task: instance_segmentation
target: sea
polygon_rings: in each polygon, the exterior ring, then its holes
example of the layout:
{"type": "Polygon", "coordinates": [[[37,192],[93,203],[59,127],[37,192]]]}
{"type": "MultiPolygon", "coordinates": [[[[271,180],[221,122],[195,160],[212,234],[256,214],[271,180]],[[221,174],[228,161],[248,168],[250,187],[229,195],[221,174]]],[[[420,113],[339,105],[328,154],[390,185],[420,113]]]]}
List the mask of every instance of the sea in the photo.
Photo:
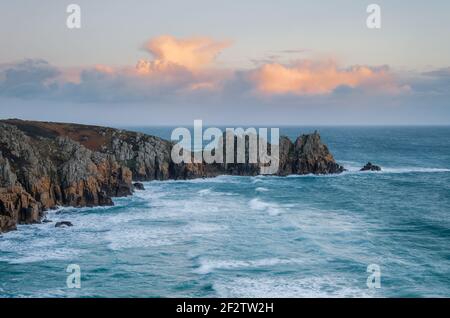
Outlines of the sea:
{"type": "MultiPolygon", "coordinates": [[[[113,207],[79,208],[64,207],[47,213],[52,223],[18,226],[18,230],[0,235],[0,297],[450,297],[450,127],[281,127],[280,132],[294,140],[299,134],[312,132],[317,129],[337,161],[348,170],[340,175],[268,176],[245,177],[235,176],[222,176],[206,179],[144,182],[145,191],[138,191],[131,197],[115,198],[113,207]],[[382,172],[359,172],[360,168],[369,161],[381,166],[382,172]],[[73,227],[55,228],[55,221],[72,221],[73,227]]],[[[172,127],[134,127],[130,129],[170,138],[172,127]]]]}

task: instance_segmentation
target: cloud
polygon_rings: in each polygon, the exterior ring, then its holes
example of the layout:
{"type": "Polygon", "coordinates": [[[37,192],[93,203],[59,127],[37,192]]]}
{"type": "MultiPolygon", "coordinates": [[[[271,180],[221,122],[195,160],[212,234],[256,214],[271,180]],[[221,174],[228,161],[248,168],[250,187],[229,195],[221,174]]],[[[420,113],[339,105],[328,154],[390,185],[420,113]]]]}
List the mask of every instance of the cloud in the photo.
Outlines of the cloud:
{"type": "Polygon", "coordinates": [[[386,66],[376,68],[365,66],[354,66],[344,69],[339,68],[337,64],[333,60],[325,61],[302,60],[288,66],[277,63],[272,63],[266,64],[251,72],[248,78],[254,83],[257,92],[264,95],[281,95],[285,94],[304,95],[315,95],[328,94],[343,86],[351,88],[364,88],[368,91],[377,92],[398,93],[408,89],[406,86],[400,86],[396,84],[392,75],[386,66]]]}
{"type": "Polygon", "coordinates": [[[149,40],[145,46],[145,50],[154,57],[150,60],[142,59],[137,62],[134,74],[139,76],[141,80],[152,86],[169,86],[175,89],[177,93],[181,92],[185,93],[203,91],[216,91],[220,89],[221,84],[229,74],[231,72],[224,70],[219,70],[213,67],[215,59],[220,52],[231,44],[229,41],[216,41],[207,37],[196,37],[184,39],[178,39],[172,36],[165,35],[149,40]]]}
{"type": "Polygon", "coordinates": [[[440,97],[448,100],[450,92],[450,67],[445,67],[417,74],[410,80],[410,84],[414,92],[419,95],[425,95],[434,96],[434,98],[440,97]]]}
{"type": "Polygon", "coordinates": [[[38,59],[28,59],[17,63],[4,65],[0,67],[0,95],[13,97],[28,98],[40,95],[48,94],[54,89],[54,81],[60,72],[57,68],[52,66],[46,61],[38,59]]]}
{"type": "Polygon", "coordinates": [[[280,53],[289,54],[298,54],[302,53],[309,52],[311,51],[308,49],[288,49],[286,50],[281,50],[280,53]]]}
{"type": "Polygon", "coordinates": [[[269,60],[261,61],[251,69],[218,68],[214,63],[218,54],[231,43],[224,41],[218,41],[205,37],[180,39],[170,36],[160,36],[147,42],[144,49],[153,56],[148,59],[139,60],[135,66],[113,67],[101,64],[90,67],[78,68],[57,68],[42,60],[27,60],[12,64],[0,66],[0,96],[60,100],[76,102],[106,102],[110,103],[133,102],[196,102],[206,105],[209,101],[229,103],[249,102],[262,103],[268,95],[282,101],[299,101],[301,97],[316,97],[361,95],[370,93],[393,94],[405,93],[409,90],[408,85],[398,83],[396,75],[387,67],[353,66],[346,68],[339,67],[333,60],[323,61],[303,60],[292,63],[282,63],[277,61],[277,56],[269,56],[269,60]]]}
{"type": "Polygon", "coordinates": [[[435,77],[444,78],[450,78],[450,67],[445,67],[447,68],[442,68],[427,72],[422,73],[423,75],[435,77]]]}
{"type": "Polygon", "coordinates": [[[182,67],[194,71],[210,66],[218,54],[231,44],[227,41],[216,41],[206,37],[199,37],[184,39],[178,39],[172,36],[166,35],[152,39],[145,45],[145,49],[155,57],[154,61],[140,61],[137,66],[138,70],[142,73],[174,67],[182,67]]]}

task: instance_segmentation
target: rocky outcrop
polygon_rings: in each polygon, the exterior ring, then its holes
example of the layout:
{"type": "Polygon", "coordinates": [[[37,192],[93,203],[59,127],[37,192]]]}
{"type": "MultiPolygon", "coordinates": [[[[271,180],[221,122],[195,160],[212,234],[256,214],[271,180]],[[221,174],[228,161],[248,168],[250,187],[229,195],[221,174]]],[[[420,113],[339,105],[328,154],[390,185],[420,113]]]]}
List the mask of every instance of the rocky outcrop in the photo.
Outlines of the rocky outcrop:
{"type": "Polygon", "coordinates": [[[115,159],[117,163],[128,168],[132,173],[133,179],[137,181],[160,180],[166,180],[172,177],[169,175],[170,165],[170,154],[173,143],[154,136],[146,135],[142,133],[104,127],[73,124],[45,122],[25,121],[13,119],[11,120],[4,120],[3,122],[16,127],[27,135],[34,138],[51,138],[64,137],[73,141],[83,146],[90,151],[107,155],[115,159]]]}
{"type": "Polygon", "coordinates": [[[294,159],[293,174],[307,174],[311,173],[318,174],[322,174],[339,173],[344,171],[344,168],[336,163],[332,155],[329,151],[327,146],[321,142],[320,136],[317,131],[312,134],[298,137],[294,145],[294,159]]]}
{"type": "MultiPolygon", "coordinates": [[[[59,206],[85,206],[112,205],[112,197],[130,195],[133,190],[132,179],[138,181],[204,178],[226,174],[233,175],[253,176],[259,174],[262,164],[249,162],[247,154],[245,163],[174,163],[171,159],[173,143],[153,136],[117,129],[85,125],[14,120],[2,120],[0,124],[0,232],[14,229],[18,223],[30,223],[39,222],[47,210],[59,206]]],[[[279,150],[279,169],[277,174],[281,176],[292,174],[319,174],[340,173],[345,169],[336,163],[328,148],[322,142],[319,134],[316,132],[309,135],[302,135],[293,142],[288,137],[281,137],[278,145],[267,144],[270,153],[277,146],[279,150]]],[[[235,136],[234,141],[236,147],[239,137],[235,136]]],[[[247,151],[249,146],[246,138],[245,145],[247,151]]],[[[223,144],[225,158],[226,140],[223,144]]]]}
{"type": "MultiPolygon", "coordinates": [[[[285,176],[292,174],[327,174],[340,173],[346,170],[342,166],[336,163],[334,158],[328,149],[326,145],[322,143],[320,136],[316,131],[312,134],[299,136],[294,143],[287,137],[281,135],[278,145],[267,145],[270,155],[272,147],[278,147],[279,155],[279,167],[276,175],[285,176]]],[[[169,175],[171,179],[190,179],[202,177],[212,177],[220,175],[229,175],[252,176],[258,175],[263,165],[260,163],[249,163],[248,153],[249,145],[248,137],[245,141],[246,159],[246,163],[237,163],[237,156],[236,152],[238,139],[243,137],[234,136],[234,150],[233,163],[226,163],[220,164],[194,163],[170,164],[169,175]]],[[[226,155],[226,142],[223,140],[223,148],[224,158],[226,155]]]]}
{"type": "Polygon", "coordinates": [[[370,162],[368,162],[365,166],[360,169],[360,171],[381,171],[381,167],[377,165],[375,165],[370,162]]]}
{"type": "Polygon", "coordinates": [[[320,136],[316,131],[312,134],[299,136],[293,144],[287,137],[281,137],[279,145],[280,161],[279,175],[300,174],[298,175],[311,174],[327,174],[340,173],[345,170],[342,166],[336,163],[333,156],[326,145],[322,143],[320,136]]]}
{"type": "Polygon", "coordinates": [[[44,136],[27,134],[11,124],[0,123],[0,232],[15,229],[17,223],[35,223],[40,221],[46,210],[61,206],[73,206],[78,207],[87,206],[112,205],[111,197],[131,194],[132,173],[127,167],[118,163],[114,157],[110,155],[92,151],[67,137],[50,135],[44,136]]]}

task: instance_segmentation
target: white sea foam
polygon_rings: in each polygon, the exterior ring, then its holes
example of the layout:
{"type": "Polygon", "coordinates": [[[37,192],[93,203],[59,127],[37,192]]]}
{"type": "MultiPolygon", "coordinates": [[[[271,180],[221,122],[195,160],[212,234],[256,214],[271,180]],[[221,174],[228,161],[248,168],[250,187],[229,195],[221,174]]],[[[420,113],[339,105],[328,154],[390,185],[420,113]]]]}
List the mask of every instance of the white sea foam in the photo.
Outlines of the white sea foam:
{"type": "Polygon", "coordinates": [[[43,224],[38,226],[20,226],[18,231],[8,233],[8,237],[0,238],[0,260],[12,264],[19,264],[30,263],[53,260],[62,260],[74,258],[82,254],[82,250],[68,246],[64,242],[66,235],[66,230],[70,231],[72,229],[55,229],[53,224],[43,224]]]}
{"type": "Polygon", "coordinates": [[[209,233],[221,231],[228,229],[228,226],[214,223],[206,222],[192,222],[189,224],[182,230],[192,234],[197,235],[197,234],[202,235],[206,233],[209,233]]]}
{"type": "Polygon", "coordinates": [[[239,183],[241,177],[239,176],[224,175],[220,175],[215,177],[201,178],[189,179],[167,180],[154,180],[147,183],[150,185],[156,184],[160,184],[181,183],[179,184],[188,183],[239,183]]]}
{"type": "Polygon", "coordinates": [[[280,298],[305,297],[372,297],[377,296],[377,291],[369,290],[363,286],[359,287],[360,282],[356,281],[350,281],[334,276],[326,276],[322,277],[310,276],[311,277],[287,278],[280,277],[276,278],[263,277],[259,278],[237,278],[227,281],[217,281],[212,285],[219,297],[235,297],[240,298],[244,297],[257,298],[280,297],[280,298]]]}
{"type": "Polygon", "coordinates": [[[393,168],[385,167],[384,169],[383,167],[381,173],[429,173],[433,173],[450,172],[450,169],[442,168],[434,168],[428,167],[430,168],[424,167],[405,167],[393,168]]]}
{"type": "Polygon", "coordinates": [[[261,211],[266,211],[271,215],[279,215],[282,211],[282,207],[277,204],[273,203],[269,203],[256,198],[250,200],[249,205],[251,209],[261,211]]]}
{"type": "Polygon", "coordinates": [[[265,192],[269,191],[269,189],[262,187],[258,187],[254,190],[258,192],[265,192]]]}
{"type": "Polygon", "coordinates": [[[209,189],[203,189],[198,191],[198,194],[203,195],[207,195],[212,193],[212,192],[211,188],[207,188],[209,189]]]}
{"type": "Polygon", "coordinates": [[[112,250],[116,251],[131,248],[145,248],[174,245],[173,244],[180,240],[180,235],[176,235],[176,230],[159,228],[151,228],[140,226],[142,227],[117,228],[109,232],[105,235],[105,239],[109,242],[108,247],[112,250]]]}

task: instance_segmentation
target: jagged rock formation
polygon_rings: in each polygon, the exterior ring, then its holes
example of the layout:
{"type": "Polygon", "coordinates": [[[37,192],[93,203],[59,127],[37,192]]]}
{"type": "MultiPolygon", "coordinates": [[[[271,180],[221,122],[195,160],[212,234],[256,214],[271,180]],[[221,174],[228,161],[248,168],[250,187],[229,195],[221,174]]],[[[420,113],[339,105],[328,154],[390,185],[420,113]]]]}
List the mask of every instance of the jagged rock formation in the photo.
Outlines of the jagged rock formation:
{"type": "MultiPolygon", "coordinates": [[[[112,205],[111,197],[131,195],[133,189],[132,180],[142,181],[212,177],[224,174],[253,176],[259,173],[261,165],[256,163],[185,163],[175,164],[171,159],[172,142],[140,133],[96,126],[14,120],[2,120],[0,124],[0,232],[15,229],[17,223],[32,223],[39,222],[47,210],[59,206],[85,206],[112,205]]],[[[299,174],[319,174],[338,173],[344,171],[343,167],[337,164],[326,146],[321,141],[319,133],[299,136],[294,143],[286,137],[281,137],[279,144],[279,166],[278,175],[299,174]]],[[[268,144],[268,149],[277,146],[268,144]]]]}

